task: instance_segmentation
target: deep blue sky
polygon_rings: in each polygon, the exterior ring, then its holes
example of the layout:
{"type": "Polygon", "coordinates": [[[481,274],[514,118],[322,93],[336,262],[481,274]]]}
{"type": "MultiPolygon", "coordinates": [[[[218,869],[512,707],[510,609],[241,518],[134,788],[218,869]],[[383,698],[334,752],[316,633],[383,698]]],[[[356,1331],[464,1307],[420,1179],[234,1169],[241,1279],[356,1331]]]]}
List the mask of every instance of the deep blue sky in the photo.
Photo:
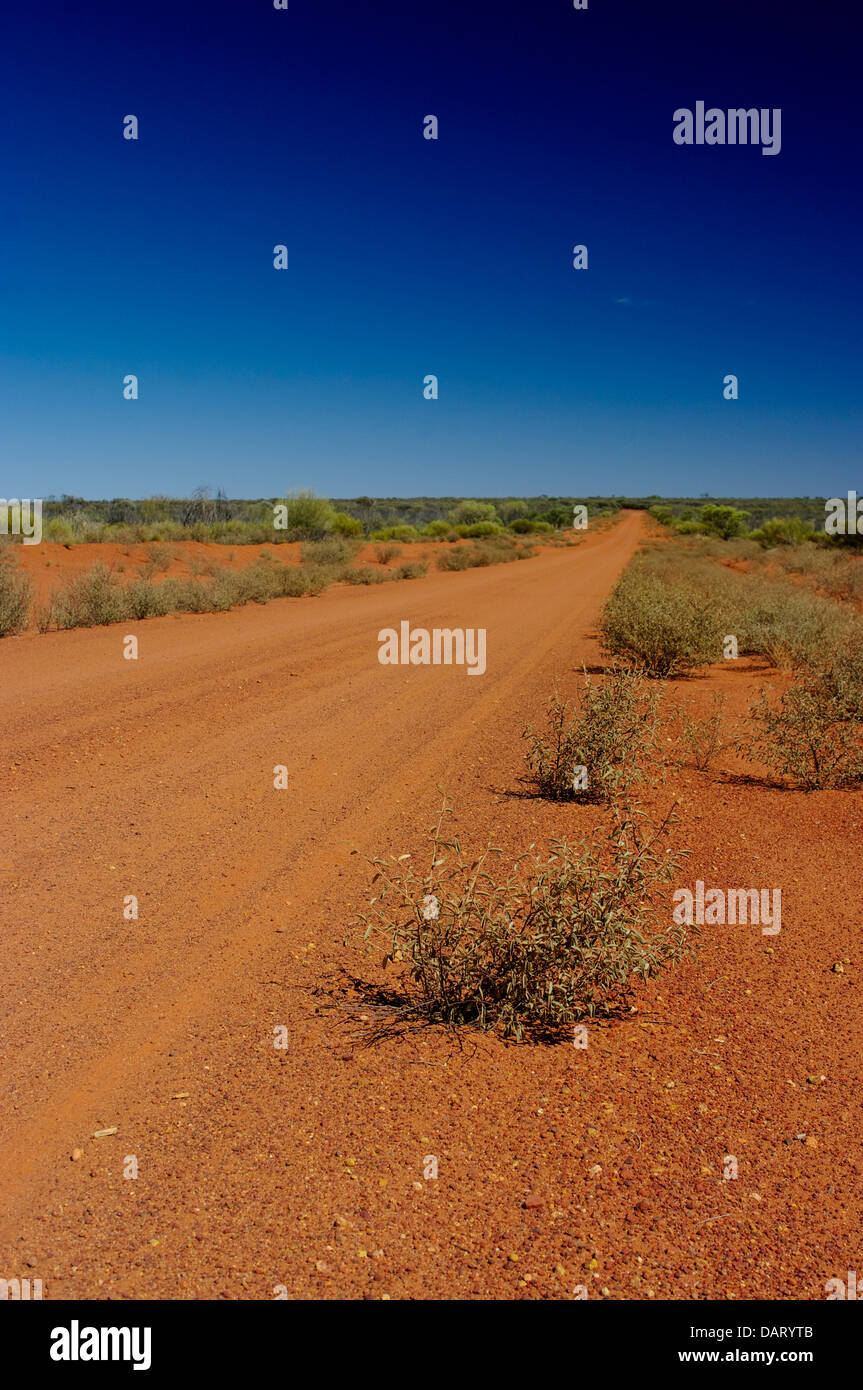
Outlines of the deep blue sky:
{"type": "Polygon", "coordinates": [[[281,13],[268,0],[13,4],[0,21],[0,496],[143,496],[209,484],[235,496],[273,495],[308,485],[325,494],[838,494],[858,485],[862,387],[860,54],[838,3],[590,0],[588,11],[574,11],[570,0],[295,0],[281,13]],[[701,99],[716,107],[782,107],[782,150],[674,145],[672,113],[701,99]],[[590,270],[572,270],[573,244],[588,244],[590,270]],[[140,400],[122,400],[124,374],[139,375],[140,400]],[[724,374],[739,375],[740,400],[722,400],[724,374]],[[424,374],[439,375],[440,400],[423,400],[424,374]],[[272,269],[274,244],[288,244],[289,271],[272,269]],[[139,116],[140,140],[122,139],[122,117],[139,116]],[[440,140],[422,139],[422,117],[439,116],[440,140]]]}

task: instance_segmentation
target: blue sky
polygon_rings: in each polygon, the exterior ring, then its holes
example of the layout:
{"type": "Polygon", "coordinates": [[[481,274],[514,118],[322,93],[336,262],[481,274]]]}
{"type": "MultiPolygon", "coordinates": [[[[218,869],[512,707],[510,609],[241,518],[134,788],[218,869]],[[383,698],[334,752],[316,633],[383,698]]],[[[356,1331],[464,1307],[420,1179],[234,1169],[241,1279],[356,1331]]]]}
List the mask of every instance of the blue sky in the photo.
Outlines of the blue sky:
{"type": "Polygon", "coordinates": [[[0,177],[0,496],[183,494],[204,483],[236,496],[269,496],[305,486],[333,496],[558,494],[839,494],[859,485],[861,310],[858,61],[838,5],[590,0],[585,12],[562,0],[525,4],[440,0],[428,5],[290,0],[286,13],[264,1],[53,4],[9,7],[0,22],[0,177]],[[765,158],[758,147],[679,147],[672,141],[673,111],[701,100],[714,107],[782,108],[782,153],[765,158]],[[588,245],[589,270],[573,271],[571,247],[588,245]],[[722,400],[725,374],[738,375],[740,400],[722,400]],[[140,399],[123,400],[125,374],[139,376],[140,399]],[[289,246],[289,270],[273,270],[275,244],[289,246]],[[439,376],[439,400],[422,398],[425,374],[439,376]],[[140,139],[123,140],[122,119],[137,114],[140,139]],[[439,116],[440,139],[422,139],[426,114],[439,116]]]}

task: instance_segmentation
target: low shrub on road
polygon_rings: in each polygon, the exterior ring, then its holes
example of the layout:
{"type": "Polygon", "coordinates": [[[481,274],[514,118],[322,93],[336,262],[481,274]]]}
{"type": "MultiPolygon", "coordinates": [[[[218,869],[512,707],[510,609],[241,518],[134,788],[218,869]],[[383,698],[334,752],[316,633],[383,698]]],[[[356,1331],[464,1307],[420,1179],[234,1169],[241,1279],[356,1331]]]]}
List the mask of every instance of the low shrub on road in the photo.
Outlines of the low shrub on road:
{"type": "Polygon", "coordinates": [[[522,733],[528,744],[526,758],[540,795],[557,800],[606,801],[627,791],[633,782],[644,777],[646,761],[656,756],[658,717],[661,692],[651,689],[638,671],[614,670],[602,684],[586,675],[577,705],[572,705],[555,692],[548,703],[546,729],[541,733],[529,727],[522,733]],[[576,768],[585,770],[576,776],[576,768]]]}
{"type": "Polygon", "coordinates": [[[555,840],[546,859],[527,851],[506,871],[495,868],[501,851],[489,845],[474,859],[463,852],[457,836],[446,838],[442,825],[451,808],[446,801],[431,835],[431,855],[427,868],[413,867],[411,854],[369,861],[374,871],[373,913],[362,915],[367,943],[373,936],[386,944],[385,963],[406,971],[408,997],[389,1014],[389,1024],[412,1019],[495,1029],[521,1040],[531,1030],[560,1030],[587,1016],[614,1012],[627,1002],[635,979],[647,979],[682,959],[691,948],[690,928],[669,923],[663,891],[683,859],[667,851],[667,837],[676,817],[670,814],[658,823],[637,807],[617,808],[606,837],[572,846],[555,840]]]}

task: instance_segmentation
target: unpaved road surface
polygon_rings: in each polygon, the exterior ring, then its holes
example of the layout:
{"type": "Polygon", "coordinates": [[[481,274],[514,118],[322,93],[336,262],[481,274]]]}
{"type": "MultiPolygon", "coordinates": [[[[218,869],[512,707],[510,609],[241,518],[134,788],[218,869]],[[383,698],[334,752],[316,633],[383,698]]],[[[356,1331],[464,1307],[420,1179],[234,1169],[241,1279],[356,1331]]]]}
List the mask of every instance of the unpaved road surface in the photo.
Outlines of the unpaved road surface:
{"type": "MultiPolygon", "coordinates": [[[[653,792],[658,807],[682,796],[679,843],[693,850],[686,881],[783,888],[783,932],[769,939],[752,927],[705,927],[699,958],[638,991],[638,1013],[589,1028],[589,1047],[505,1044],[495,1037],[427,1030],[367,1049],[354,1044],[365,1025],[340,1003],[339,967],[362,973],[363,956],[343,938],[370,894],[364,855],[422,851],[445,786],[468,846],[493,838],[513,853],[556,835],[578,837],[595,813],[524,796],[521,728],[540,717],[555,680],[572,694],[582,665],[601,658],[592,633],[602,602],[643,535],[643,518],[628,513],[611,529],[522,563],[203,616],[176,615],[131,626],[22,637],[0,643],[2,1133],[0,1137],[0,1276],[43,1278],[46,1298],[272,1298],[281,1286],[291,1298],[571,1298],[579,1285],[601,1298],[824,1298],[824,1281],[858,1267],[861,1195],[860,794],[783,792],[742,776],[681,772],[653,792]],[[421,627],[487,628],[488,669],[380,666],[377,633],[404,618],[421,627]],[[125,632],[139,636],[139,660],[122,659],[125,632]],[[288,790],[273,788],[275,766],[288,768],[288,790]],[[723,1178],[726,1155],[737,1158],[737,1180],[723,1178]],[[123,917],[128,895],[138,898],[138,920],[123,917]],[[274,1047],[277,1026],[287,1027],[288,1047],[274,1047]]],[[[721,686],[739,706],[759,682],[750,668],[721,666],[686,684],[689,699],[721,686]]]]}

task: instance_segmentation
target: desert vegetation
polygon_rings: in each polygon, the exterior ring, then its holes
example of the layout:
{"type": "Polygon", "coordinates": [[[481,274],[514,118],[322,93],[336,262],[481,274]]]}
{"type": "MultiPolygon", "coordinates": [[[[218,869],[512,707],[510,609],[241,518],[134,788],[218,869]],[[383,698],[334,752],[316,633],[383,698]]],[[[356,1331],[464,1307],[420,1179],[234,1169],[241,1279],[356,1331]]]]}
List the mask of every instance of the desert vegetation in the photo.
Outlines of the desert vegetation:
{"type": "MultiPolygon", "coordinates": [[[[362,585],[419,578],[428,571],[426,562],[416,562],[388,570],[352,564],[353,552],[342,540],[311,543],[300,566],[288,566],[264,556],[239,571],[219,566],[186,578],[167,577],[159,582],[141,577],[123,585],[116,573],[99,563],[61,587],[37,613],[37,626],[41,632],[99,625],[165,615],[172,612],[217,613],[252,602],[263,603],[282,597],[318,596],[335,583],[362,585]]],[[[0,632],[21,632],[28,622],[31,601],[25,576],[3,581],[10,566],[0,570],[0,632]]]]}
{"type": "MultiPolygon", "coordinates": [[[[737,752],[778,772],[794,785],[808,790],[855,785],[863,778],[863,619],[852,607],[772,574],[732,571],[711,554],[679,544],[664,546],[637,557],[621,577],[604,610],[599,629],[607,651],[653,676],[676,677],[722,659],[722,643],[728,634],[736,638],[740,655],[758,655],[786,680],[780,691],[764,688],[750,710],[744,729],[732,741],[725,734],[721,709],[716,707],[703,728],[683,714],[682,732],[696,767],[707,768],[721,745],[733,742],[737,752]]],[[[837,562],[843,567],[859,563],[843,557],[837,562]]]]}
{"type": "Polygon", "coordinates": [[[474,857],[463,851],[458,835],[445,834],[445,819],[452,809],[446,799],[431,834],[426,865],[414,867],[411,854],[369,861],[376,890],[371,913],[361,915],[365,941],[385,945],[384,965],[394,965],[405,980],[406,999],[390,1006],[384,1027],[419,1021],[497,1029],[519,1040],[532,1033],[558,1033],[585,1017],[612,1013],[626,1006],[634,980],[653,977],[692,950],[692,929],[667,922],[662,891],[680,865],[681,857],[667,852],[667,838],[676,818],[670,813],[659,822],[638,805],[616,806],[611,823],[601,834],[573,845],[555,839],[546,858],[534,853],[533,846],[506,868],[500,864],[502,852],[489,844],[474,857]]]}
{"type": "Polygon", "coordinates": [[[519,543],[513,538],[500,535],[490,535],[480,540],[474,540],[470,546],[457,548],[439,553],[437,559],[438,568],[445,570],[461,570],[492,565],[530,558],[534,551],[531,546],[519,543]]]}
{"type": "Polygon", "coordinates": [[[619,501],[608,498],[496,498],[479,500],[450,497],[326,499],[307,489],[289,491],[285,496],[260,499],[229,499],[222,490],[200,487],[189,499],[158,496],[142,499],[90,500],[69,495],[43,501],[43,539],[68,545],[98,542],[163,544],[178,541],[208,541],[227,545],[274,544],[336,536],[404,544],[430,539],[453,541],[508,533],[547,535],[571,529],[574,503],[587,504],[592,524],[599,524],[619,511],[619,501]]]}
{"type": "Polygon", "coordinates": [[[571,704],[555,691],[548,703],[545,731],[538,732],[531,726],[522,733],[528,744],[527,763],[539,794],[555,800],[608,801],[627,793],[634,782],[644,780],[648,762],[656,757],[660,690],[652,689],[639,671],[613,670],[605,681],[597,682],[585,673],[577,704],[571,704]],[[585,769],[586,786],[576,786],[574,776],[574,767],[585,769]]]}
{"type": "Polygon", "coordinates": [[[10,547],[3,547],[0,551],[0,637],[20,633],[27,625],[32,597],[32,586],[27,575],[19,571],[10,547]]]}
{"type": "Polygon", "coordinates": [[[651,795],[671,762],[707,775],[721,755],[742,756],[804,791],[846,788],[863,782],[863,622],[847,607],[776,577],[728,570],[715,557],[679,545],[659,547],[634,559],[610,595],[599,627],[603,643],[616,662],[598,680],[584,671],[573,699],[555,690],[549,698],[544,727],[525,727],[526,760],[534,793],[548,800],[599,805],[603,818],[591,837],[554,838],[545,857],[532,845],[506,865],[500,848],[490,843],[472,855],[447,826],[453,807],[445,798],[424,863],[410,852],[370,860],[374,897],[360,919],[366,951],[383,947],[383,969],[396,972],[396,984],[365,994],[378,1002],[374,1037],[421,1022],[493,1030],[515,1038],[559,1034],[584,1017],[616,1013],[628,1003],[634,983],[679,962],[693,950],[692,929],[675,924],[667,911],[667,889],[684,857],[668,842],[677,814],[660,815],[632,797],[636,783],[651,795]],[[706,718],[694,718],[689,703],[666,698],[675,679],[723,659],[723,640],[738,633],[740,649],[778,668],[784,683],[779,693],[763,688],[736,732],[727,727],[725,694],[713,690],[706,718]]]}

